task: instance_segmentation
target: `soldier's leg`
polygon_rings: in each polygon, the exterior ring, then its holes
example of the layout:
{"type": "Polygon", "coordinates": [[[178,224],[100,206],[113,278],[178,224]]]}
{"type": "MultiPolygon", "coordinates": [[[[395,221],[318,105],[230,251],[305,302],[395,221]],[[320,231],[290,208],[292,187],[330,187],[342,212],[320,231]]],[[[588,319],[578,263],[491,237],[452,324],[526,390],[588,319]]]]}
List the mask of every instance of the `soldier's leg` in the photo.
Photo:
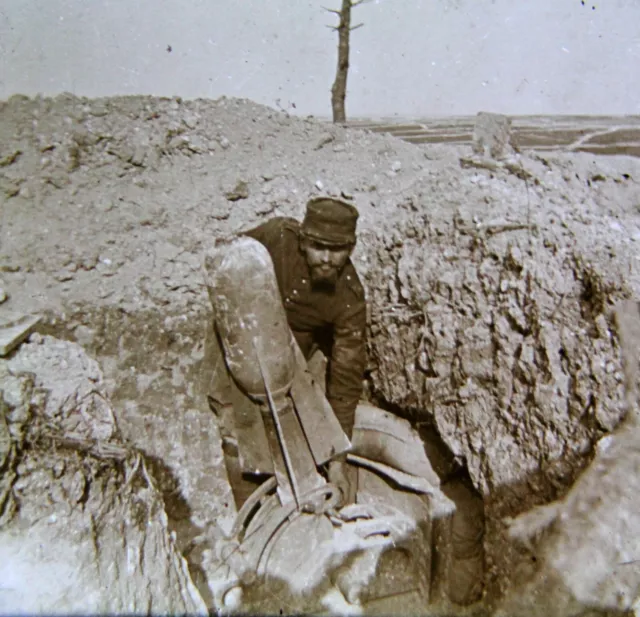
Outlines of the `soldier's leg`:
{"type": "Polygon", "coordinates": [[[239,455],[236,447],[235,451],[225,451],[224,456],[226,470],[234,498],[236,509],[239,511],[242,506],[263,481],[261,477],[243,473],[239,455]]]}
{"type": "Polygon", "coordinates": [[[217,417],[220,434],[223,444],[223,449],[235,441],[233,415],[231,400],[231,384],[222,349],[215,329],[215,325],[212,320],[208,325],[206,330],[203,366],[201,377],[201,387],[210,408],[217,417]]]}
{"type": "Polygon", "coordinates": [[[256,478],[247,477],[243,474],[240,459],[235,423],[234,409],[231,401],[232,389],[233,385],[226,364],[223,351],[214,327],[213,322],[207,330],[205,341],[204,369],[202,379],[209,407],[217,417],[227,475],[234,497],[235,504],[238,510],[260,483],[256,478]]]}
{"type": "Polygon", "coordinates": [[[483,591],[485,563],[484,546],[485,521],[483,499],[477,494],[469,478],[455,478],[442,486],[444,493],[456,503],[456,511],[453,516],[451,530],[451,562],[449,567],[448,586],[448,595],[450,600],[461,605],[468,605],[480,600],[483,591]]]}

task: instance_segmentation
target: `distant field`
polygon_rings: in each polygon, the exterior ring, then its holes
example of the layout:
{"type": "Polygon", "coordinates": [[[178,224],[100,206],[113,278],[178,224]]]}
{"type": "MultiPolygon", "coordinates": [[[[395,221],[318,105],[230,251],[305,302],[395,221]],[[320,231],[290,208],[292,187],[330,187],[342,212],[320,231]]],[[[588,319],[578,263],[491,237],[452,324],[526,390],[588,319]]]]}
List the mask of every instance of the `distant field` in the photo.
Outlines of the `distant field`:
{"type": "MultiPolygon", "coordinates": [[[[607,155],[627,155],[640,157],[640,116],[513,116],[512,121],[513,142],[519,149],[532,149],[540,151],[579,151],[607,155]]],[[[446,143],[471,144],[475,117],[439,117],[437,118],[405,119],[356,119],[349,121],[347,125],[351,127],[392,134],[410,143],[446,143]]]]}

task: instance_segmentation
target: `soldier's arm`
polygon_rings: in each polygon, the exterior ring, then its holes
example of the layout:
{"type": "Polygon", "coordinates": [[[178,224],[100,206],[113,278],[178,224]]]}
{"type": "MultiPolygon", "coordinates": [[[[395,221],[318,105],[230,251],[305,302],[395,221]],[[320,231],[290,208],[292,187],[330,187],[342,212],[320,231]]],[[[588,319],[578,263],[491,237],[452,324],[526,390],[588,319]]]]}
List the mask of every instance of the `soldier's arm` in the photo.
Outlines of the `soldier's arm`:
{"type": "Polygon", "coordinates": [[[256,227],[243,232],[241,235],[252,237],[260,242],[269,250],[277,244],[280,240],[281,234],[283,230],[283,223],[287,221],[288,219],[284,217],[276,217],[256,227]]]}
{"type": "Polygon", "coordinates": [[[362,394],[362,383],[366,362],[366,307],[363,293],[344,312],[334,326],[334,337],[329,367],[327,383],[327,397],[345,433],[351,438],[355,416],[355,410],[362,394]]]}

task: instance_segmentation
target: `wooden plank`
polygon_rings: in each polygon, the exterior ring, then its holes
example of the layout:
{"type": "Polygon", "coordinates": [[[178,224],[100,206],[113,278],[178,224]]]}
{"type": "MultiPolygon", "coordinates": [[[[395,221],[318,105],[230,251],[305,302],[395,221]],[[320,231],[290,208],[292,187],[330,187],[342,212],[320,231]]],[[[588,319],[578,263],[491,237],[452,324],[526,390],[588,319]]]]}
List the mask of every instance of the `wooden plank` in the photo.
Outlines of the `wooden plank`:
{"type": "Polygon", "coordinates": [[[297,488],[302,495],[327,483],[318,473],[315,462],[297,416],[292,405],[288,405],[278,413],[283,433],[284,446],[288,451],[297,488]]]}
{"type": "Polygon", "coordinates": [[[271,457],[278,488],[277,493],[281,503],[283,506],[292,503],[295,499],[292,487],[289,478],[285,461],[275,425],[269,409],[269,415],[265,415],[263,419],[271,457]]]}
{"type": "MultiPolygon", "coordinates": [[[[257,359],[264,384],[266,396],[271,413],[270,418],[273,422],[283,461],[285,465],[288,478],[287,489],[292,489],[298,506],[301,505],[303,496],[308,492],[324,484],[324,480],[317,472],[313,458],[294,409],[293,401],[285,394],[274,398],[270,389],[270,383],[261,359],[256,349],[257,359]]],[[[275,465],[276,474],[279,466],[275,465]]],[[[272,436],[270,436],[270,444],[272,444],[272,436]]]]}
{"type": "Polygon", "coordinates": [[[306,362],[299,347],[295,344],[296,360],[296,369],[291,390],[291,394],[299,420],[317,466],[322,465],[339,454],[346,452],[350,449],[351,445],[328,401],[322,391],[320,385],[316,383],[307,368],[306,362]]]}

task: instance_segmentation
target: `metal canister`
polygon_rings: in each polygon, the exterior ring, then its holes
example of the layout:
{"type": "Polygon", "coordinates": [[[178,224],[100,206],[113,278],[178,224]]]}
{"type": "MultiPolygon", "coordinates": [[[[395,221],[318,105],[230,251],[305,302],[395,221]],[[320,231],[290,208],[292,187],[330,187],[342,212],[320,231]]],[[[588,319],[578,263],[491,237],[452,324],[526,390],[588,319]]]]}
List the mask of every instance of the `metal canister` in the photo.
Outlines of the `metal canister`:
{"type": "Polygon", "coordinates": [[[288,393],[293,379],[295,364],[293,337],[288,325],[272,261],[267,249],[259,242],[251,238],[241,237],[210,251],[205,258],[207,285],[216,324],[223,346],[228,367],[233,377],[243,390],[251,397],[264,402],[266,394],[258,356],[268,372],[265,376],[274,399],[280,399],[288,393]]]}

